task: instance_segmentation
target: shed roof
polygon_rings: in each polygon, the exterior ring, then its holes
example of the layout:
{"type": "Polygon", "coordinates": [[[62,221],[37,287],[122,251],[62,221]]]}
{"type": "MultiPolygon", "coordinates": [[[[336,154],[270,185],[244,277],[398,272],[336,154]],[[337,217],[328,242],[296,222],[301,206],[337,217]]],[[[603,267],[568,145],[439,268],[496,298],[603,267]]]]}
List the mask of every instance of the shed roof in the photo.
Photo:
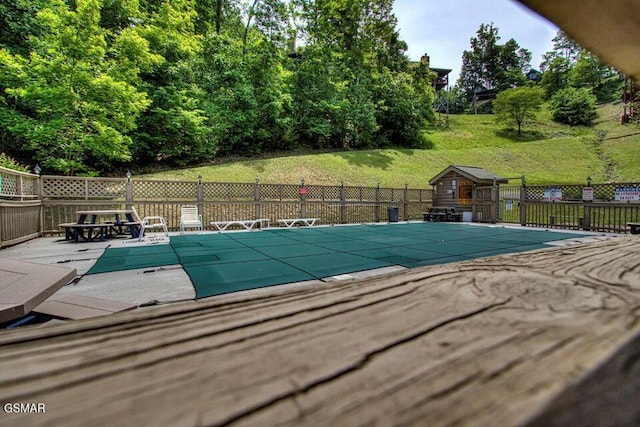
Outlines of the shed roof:
{"type": "Polygon", "coordinates": [[[483,168],[471,166],[451,165],[445,169],[429,181],[429,185],[434,185],[444,176],[450,172],[453,171],[467,178],[476,183],[489,184],[495,179],[497,183],[508,183],[507,179],[499,176],[496,174],[483,168]]]}
{"type": "Polygon", "coordinates": [[[518,0],[523,4],[555,23],[570,37],[604,61],[612,65],[637,81],[640,81],[640,44],[636,41],[640,39],[640,26],[637,19],[640,14],[640,3],[636,1],[622,0],[568,0],[558,1],[534,0],[518,0]]]}

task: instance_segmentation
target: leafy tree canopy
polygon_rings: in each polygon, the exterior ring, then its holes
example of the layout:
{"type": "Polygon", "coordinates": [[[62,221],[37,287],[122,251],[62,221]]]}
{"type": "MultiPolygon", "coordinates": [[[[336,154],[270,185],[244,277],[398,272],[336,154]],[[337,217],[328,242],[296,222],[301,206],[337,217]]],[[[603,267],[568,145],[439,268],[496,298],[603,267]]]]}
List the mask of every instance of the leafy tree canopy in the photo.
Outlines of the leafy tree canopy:
{"type": "MultiPolygon", "coordinates": [[[[39,163],[46,173],[96,174],[160,162],[180,166],[209,160],[219,155],[252,155],[267,151],[306,147],[358,149],[390,145],[415,146],[422,144],[421,131],[424,121],[433,118],[431,76],[427,66],[410,64],[405,54],[407,46],[399,37],[390,0],[37,0],[0,0],[0,149],[26,163],[39,163]]],[[[511,44],[504,53],[518,51],[517,45],[511,44]]]]}
{"type": "Polygon", "coordinates": [[[457,83],[458,88],[463,91],[469,101],[475,92],[480,90],[493,89],[500,91],[510,88],[524,85],[526,81],[525,74],[530,70],[531,54],[527,49],[521,48],[517,42],[513,39],[508,40],[505,44],[499,44],[500,38],[497,27],[492,24],[482,24],[470,42],[471,50],[463,51],[461,73],[457,83]]]}
{"type": "Polygon", "coordinates": [[[542,78],[541,85],[545,90],[547,97],[551,97],[557,92],[570,87],[590,89],[600,103],[614,100],[619,96],[623,81],[619,77],[619,73],[613,68],[601,62],[598,57],[587,51],[560,30],[554,39],[553,50],[543,55],[543,62],[541,67],[544,72],[542,78]]]}
{"type": "Polygon", "coordinates": [[[498,94],[494,103],[494,110],[497,122],[510,126],[516,125],[518,135],[521,135],[522,126],[531,123],[535,120],[536,114],[541,108],[543,101],[543,90],[538,87],[523,87],[519,88],[508,89],[498,94]]]}
{"type": "Polygon", "coordinates": [[[571,126],[582,125],[589,126],[597,116],[597,108],[596,104],[597,98],[593,95],[589,89],[581,88],[568,87],[558,91],[551,97],[550,104],[553,119],[557,121],[571,126]]]}

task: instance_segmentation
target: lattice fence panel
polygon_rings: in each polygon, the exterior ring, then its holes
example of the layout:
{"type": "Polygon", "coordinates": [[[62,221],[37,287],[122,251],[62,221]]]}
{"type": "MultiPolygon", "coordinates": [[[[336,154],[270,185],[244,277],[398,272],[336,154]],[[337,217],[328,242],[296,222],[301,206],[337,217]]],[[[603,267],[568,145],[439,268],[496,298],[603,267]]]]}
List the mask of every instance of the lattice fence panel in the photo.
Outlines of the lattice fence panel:
{"type": "Polygon", "coordinates": [[[340,200],[341,194],[341,187],[337,186],[308,186],[309,192],[307,200],[311,199],[314,200],[340,200]]]}
{"type": "Polygon", "coordinates": [[[300,187],[297,185],[261,184],[260,189],[260,195],[262,200],[295,200],[300,199],[299,191],[300,187]]]}
{"type": "Polygon", "coordinates": [[[126,194],[126,179],[103,179],[101,180],[88,180],[87,193],[89,199],[124,199],[126,194]]]}
{"type": "Polygon", "coordinates": [[[306,199],[309,200],[340,200],[340,187],[334,186],[317,186],[307,186],[308,192],[306,199]]]}
{"type": "Polygon", "coordinates": [[[18,176],[15,175],[5,174],[4,173],[0,175],[1,179],[0,184],[0,193],[3,197],[7,197],[11,198],[19,195],[18,192],[18,176]]]}
{"type": "Polygon", "coordinates": [[[197,183],[192,181],[166,181],[144,180],[133,180],[133,196],[134,200],[156,200],[179,201],[188,201],[194,203],[197,199],[197,183]]]}
{"type": "Polygon", "coordinates": [[[74,177],[56,177],[49,176],[42,177],[43,197],[53,199],[63,199],[76,200],[80,199],[91,200],[113,200],[124,199],[126,191],[126,180],[115,178],[96,178],[74,177]]]}
{"type": "Polygon", "coordinates": [[[559,195],[553,190],[560,190],[563,201],[582,201],[582,192],[584,185],[558,185],[556,186],[532,186],[526,187],[526,196],[528,200],[539,200],[544,201],[551,194],[559,195]]]}
{"type": "Polygon", "coordinates": [[[0,167],[0,198],[9,199],[34,199],[38,197],[38,186],[37,184],[39,176],[23,172],[0,167]]]}
{"type": "Polygon", "coordinates": [[[42,177],[43,197],[48,198],[82,199],[87,197],[87,181],[85,178],[63,177],[42,177]]]}
{"type": "Polygon", "coordinates": [[[615,201],[616,186],[609,184],[597,184],[593,185],[594,191],[594,201],[615,201]]]}
{"type": "Polygon", "coordinates": [[[251,183],[203,183],[203,196],[205,200],[254,200],[255,184],[251,183]]]}
{"type": "Polygon", "coordinates": [[[366,187],[361,187],[345,186],[345,199],[352,201],[359,201],[370,200],[375,201],[375,188],[373,194],[370,199],[367,199],[365,194],[366,192],[366,187]]]}
{"type": "Polygon", "coordinates": [[[407,192],[407,200],[414,202],[424,202],[432,200],[432,190],[418,189],[408,189],[407,192]]]}
{"type": "Polygon", "coordinates": [[[345,199],[353,201],[376,201],[376,194],[378,190],[374,187],[356,187],[350,186],[345,188],[345,199]]]}
{"type": "Polygon", "coordinates": [[[28,196],[37,197],[37,186],[38,178],[34,177],[26,177],[22,176],[22,196],[28,196]]]}
{"type": "Polygon", "coordinates": [[[403,194],[404,189],[384,188],[380,188],[380,201],[392,202],[402,200],[403,194]]]}

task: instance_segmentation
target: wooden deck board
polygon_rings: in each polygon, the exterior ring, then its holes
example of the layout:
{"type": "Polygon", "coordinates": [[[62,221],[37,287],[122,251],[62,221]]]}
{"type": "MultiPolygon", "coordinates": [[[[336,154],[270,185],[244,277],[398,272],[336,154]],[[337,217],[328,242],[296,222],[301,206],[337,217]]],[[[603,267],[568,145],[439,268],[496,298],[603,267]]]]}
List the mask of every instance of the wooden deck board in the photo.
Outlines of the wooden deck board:
{"type": "Polygon", "coordinates": [[[540,416],[554,396],[568,390],[640,332],[640,239],[621,238],[610,241],[410,270],[364,280],[238,296],[230,296],[42,328],[0,334],[0,370],[3,374],[2,401],[36,401],[46,403],[46,416],[0,414],[3,425],[56,423],[66,425],[109,424],[237,425],[365,424],[392,425],[517,425],[540,416]]]}
{"type": "Polygon", "coordinates": [[[76,270],[68,268],[9,259],[0,260],[0,307],[0,322],[9,321],[24,316],[76,276],[76,270]]]}
{"type": "Polygon", "coordinates": [[[124,311],[135,309],[138,305],[101,298],[79,295],[54,295],[36,307],[33,311],[44,314],[65,319],[69,319],[76,320],[102,316],[124,311]]]}

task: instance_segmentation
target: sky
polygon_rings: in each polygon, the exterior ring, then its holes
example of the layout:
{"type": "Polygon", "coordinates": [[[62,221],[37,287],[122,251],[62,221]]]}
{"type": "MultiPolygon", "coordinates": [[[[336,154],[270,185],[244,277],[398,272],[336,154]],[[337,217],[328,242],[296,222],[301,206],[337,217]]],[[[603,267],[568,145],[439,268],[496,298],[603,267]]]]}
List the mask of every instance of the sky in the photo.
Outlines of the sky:
{"type": "Polygon", "coordinates": [[[544,53],[552,50],[552,41],[558,30],[556,26],[513,0],[449,0],[445,1],[425,0],[395,0],[394,11],[398,21],[397,27],[401,37],[409,46],[407,53],[411,60],[419,60],[426,52],[430,57],[430,67],[452,69],[449,75],[449,83],[453,87],[460,73],[463,50],[470,50],[470,39],[474,36],[482,23],[493,23],[498,29],[499,43],[503,44],[513,37],[520,46],[532,52],[532,67],[538,69],[544,53]]]}

